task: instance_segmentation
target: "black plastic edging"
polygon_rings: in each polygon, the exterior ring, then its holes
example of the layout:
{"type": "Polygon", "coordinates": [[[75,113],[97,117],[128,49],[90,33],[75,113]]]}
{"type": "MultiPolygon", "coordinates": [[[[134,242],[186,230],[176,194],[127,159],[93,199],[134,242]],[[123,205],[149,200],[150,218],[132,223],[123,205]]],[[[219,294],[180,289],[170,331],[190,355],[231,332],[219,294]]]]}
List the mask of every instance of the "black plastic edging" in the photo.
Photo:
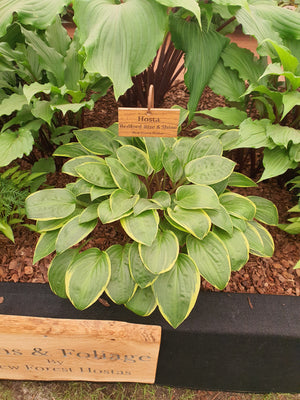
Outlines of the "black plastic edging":
{"type": "Polygon", "coordinates": [[[48,285],[42,284],[1,282],[0,287],[0,295],[4,300],[0,307],[0,314],[56,318],[114,320],[143,324],[162,325],[162,338],[156,378],[157,384],[208,390],[255,392],[284,392],[295,393],[300,392],[300,298],[292,296],[277,296],[253,294],[200,293],[195,307],[187,320],[175,330],[164,321],[158,311],[145,318],[137,316],[124,307],[112,304],[109,308],[98,303],[83,311],[76,310],[68,300],[60,299],[51,292],[48,285]]]}

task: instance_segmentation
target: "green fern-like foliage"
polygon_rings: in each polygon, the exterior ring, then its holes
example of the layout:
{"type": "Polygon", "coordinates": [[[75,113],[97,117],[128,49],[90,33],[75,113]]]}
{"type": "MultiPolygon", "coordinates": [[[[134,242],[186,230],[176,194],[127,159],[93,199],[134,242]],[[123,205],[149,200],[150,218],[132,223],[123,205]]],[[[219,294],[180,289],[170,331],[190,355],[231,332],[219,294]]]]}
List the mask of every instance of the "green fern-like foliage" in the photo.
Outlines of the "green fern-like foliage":
{"type": "Polygon", "coordinates": [[[22,222],[25,214],[24,208],[25,200],[29,193],[30,177],[30,172],[19,171],[19,167],[18,166],[9,169],[0,175],[0,231],[11,240],[14,241],[14,235],[11,226],[22,222]]]}

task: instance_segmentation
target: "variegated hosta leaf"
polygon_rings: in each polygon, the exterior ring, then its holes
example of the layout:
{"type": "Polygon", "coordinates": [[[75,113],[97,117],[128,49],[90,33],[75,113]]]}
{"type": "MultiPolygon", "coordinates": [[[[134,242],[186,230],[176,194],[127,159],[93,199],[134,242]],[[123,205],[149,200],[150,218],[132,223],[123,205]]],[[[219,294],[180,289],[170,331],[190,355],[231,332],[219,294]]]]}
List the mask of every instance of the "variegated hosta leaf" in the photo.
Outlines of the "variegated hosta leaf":
{"type": "Polygon", "coordinates": [[[129,215],[133,212],[133,208],[139,198],[138,194],[133,196],[126,191],[121,189],[116,189],[111,195],[109,199],[105,200],[99,204],[98,209],[98,214],[99,218],[103,224],[110,223],[120,219],[120,218],[125,217],[129,215]]]}
{"type": "Polygon", "coordinates": [[[94,203],[89,205],[88,205],[80,215],[79,219],[79,223],[81,224],[96,220],[98,217],[97,208],[98,210],[98,203],[94,203]]]}
{"type": "Polygon", "coordinates": [[[173,268],[169,271],[159,276],[152,286],[158,305],[160,312],[170,325],[174,328],[178,327],[187,317],[193,308],[197,299],[200,287],[200,275],[194,262],[187,254],[179,254],[176,262],[173,268]]]}
{"type": "Polygon", "coordinates": [[[160,137],[145,137],[144,139],[147,153],[150,161],[150,163],[155,172],[156,172],[160,171],[163,167],[162,161],[162,157],[165,147],[163,142],[160,137]]]}
{"type": "Polygon", "coordinates": [[[130,246],[129,253],[129,267],[132,278],[137,283],[140,288],[145,288],[151,285],[156,280],[158,275],[152,274],[145,266],[140,256],[139,250],[139,246],[137,242],[133,242],[130,246]]]}
{"type": "Polygon", "coordinates": [[[179,187],[175,193],[176,197],[176,204],[181,207],[189,210],[194,209],[216,209],[220,207],[219,199],[216,193],[210,186],[202,185],[195,185],[184,185],[179,187]]]}
{"type": "Polygon", "coordinates": [[[125,305],[128,309],[137,314],[141,316],[149,316],[155,309],[157,305],[157,303],[151,287],[148,287],[144,288],[138,287],[133,296],[125,305]]]}
{"type": "Polygon", "coordinates": [[[183,226],[184,230],[190,233],[194,236],[200,239],[204,238],[210,230],[211,224],[210,219],[205,211],[200,209],[193,210],[189,210],[176,206],[173,211],[171,208],[166,209],[170,218],[168,220],[172,225],[175,221],[174,227],[183,226]]]}
{"type": "Polygon", "coordinates": [[[61,229],[58,235],[56,242],[56,251],[59,253],[63,252],[72,246],[78,243],[82,240],[93,231],[96,226],[98,221],[94,220],[84,223],[80,223],[80,215],[77,215],[68,221],[61,229]]]}
{"type": "Polygon", "coordinates": [[[118,158],[122,164],[129,172],[146,177],[147,177],[151,174],[153,170],[150,164],[150,161],[146,153],[136,147],[130,145],[126,145],[119,148],[116,153],[118,158]]]}
{"type": "Polygon", "coordinates": [[[152,200],[164,209],[165,209],[170,206],[171,202],[171,198],[168,192],[162,191],[157,191],[159,192],[155,192],[152,197],[152,200]]]}
{"type": "Polygon", "coordinates": [[[74,196],[79,196],[85,194],[90,194],[92,189],[95,186],[88,182],[80,178],[80,179],[77,180],[72,187],[71,191],[76,195],[74,196]]]}
{"type": "Polygon", "coordinates": [[[77,0],[73,2],[74,8],[74,19],[79,29],[80,39],[87,57],[85,67],[90,72],[97,72],[104,76],[108,76],[113,83],[116,98],[123,94],[132,84],[131,76],[137,75],[147,68],[155,56],[156,52],[163,40],[167,23],[167,8],[153,0],[144,1],[136,0],[127,0],[123,3],[118,4],[113,0],[77,0]]]}
{"type": "Polygon", "coordinates": [[[112,177],[108,166],[97,161],[95,162],[87,162],[76,167],[76,171],[81,178],[92,184],[105,188],[112,188],[117,187],[112,177]]]}
{"type": "Polygon", "coordinates": [[[209,232],[204,239],[200,240],[192,236],[188,236],[187,241],[187,249],[190,256],[196,264],[201,275],[212,285],[221,290],[225,288],[230,278],[231,271],[230,258],[226,247],[220,238],[214,232],[209,232]]]}
{"type": "Polygon", "coordinates": [[[188,180],[193,183],[200,184],[209,185],[217,183],[222,181],[230,176],[235,166],[235,162],[232,161],[224,157],[211,155],[198,158],[193,160],[188,163],[185,168],[185,175],[188,180]]]}
{"type": "Polygon", "coordinates": [[[223,194],[219,198],[221,203],[229,214],[242,219],[247,220],[251,220],[254,218],[256,211],[256,207],[254,203],[248,198],[233,192],[228,192],[223,194]]]}
{"type": "Polygon", "coordinates": [[[133,211],[135,216],[139,215],[140,214],[145,211],[155,209],[160,209],[164,208],[162,207],[151,199],[140,198],[136,204],[134,206],[133,211]]]}
{"type": "Polygon", "coordinates": [[[34,264],[43,258],[55,251],[55,245],[59,230],[52,230],[54,231],[45,232],[41,234],[37,243],[34,254],[33,260],[33,264],[34,264]]]}
{"type": "Polygon", "coordinates": [[[69,2],[69,0],[54,0],[50,2],[47,0],[42,0],[38,1],[34,0],[6,0],[0,2],[0,37],[4,35],[8,26],[13,21],[13,13],[17,13],[19,21],[26,25],[32,25],[39,29],[44,29],[52,23],[57,15],[61,13],[63,9],[69,2]]]}
{"type": "Polygon", "coordinates": [[[250,253],[258,256],[265,257],[272,257],[274,250],[274,243],[272,237],[268,231],[261,225],[255,221],[247,221],[246,224],[246,229],[244,233],[248,241],[250,249],[250,253]]]}
{"type": "Polygon", "coordinates": [[[170,18],[170,30],[172,35],[172,39],[176,47],[185,52],[185,64],[187,71],[184,78],[187,86],[190,92],[190,97],[188,105],[190,112],[190,120],[192,119],[202,93],[205,87],[208,83],[213,73],[215,67],[220,57],[222,50],[229,40],[215,31],[205,29],[201,30],[197,22],[187,21],[171,13],[170,18]]]}
{"type": "Polygon", "coordinates": [[[145,244],[146,246],[150,246],[153,242],[157,234],[158,230],[159,216],[156,210],[148,210],[136,216],[131,215],[120,220],[122,226],[128,236],[139,243],[145,244]]]}
{"type": "Polygon", "coordinates": [[[73,143],[68,143],[61,146],[57,148],[53,154],[55,156],[67,157],[74,158],[80,156],[86,155],[91,153],[79,143],[75,142],[74,143],[72,142],[73,143]]]}
{"type": "Polygon", "coordinates": [[[166,230],[164,231],[160,231],[157,235],[151,246],[146,246],[139,243],[139,250],[141,258],[145,266],[151,273],[156,274],[160,274],[170,270],[173,266],[178,256],[179,252],[179,243],[177,238],[175,234],[171,231],[166,230]]]}
{"type": "Polygon", "coordinates": [[[221,156],[223,151],[223,147],[221,142],[218,138],[211,135],[212,136],[203,136],[198,139],[194,142],[192,147],[187,157],[187,162],[194,160],[194,159],[209,155],[217,155],[221,156]]]}
{"type": "Polygon", "coordinates": [[[187,158],[192,146],[193,146],[194,142],[193,138],[187,137],[180,137],[175,143],[172,149],[174,153],[177,157],[183,167],[187,162],[187,158]]]}
{"type": "Polygon", "coordinates": [[[126,170],[119,160],[112,158],[106,158],[106,162],[110,170],[110,172],[115,183],[120,189],[123,189],[132,194],[138,194],[141,189],[141,182],[137,176],[126,170]]]}
{"type": "Polygon", "coordinates": [[[228,186],[239,187],[257,187],[257,184],[251,179],[245,175],[242,174],[237,172],[233,172],[230,176],[228,182],[228,186]]]}
{"type": "Polygon", "coordinates": [[[54,189],[45,189],[34,193],[28,196],[25,202],[27,217],[33,219],[41,220],[45,220],[58,219],[66,217],[73,213],[76,207],[76,198],[69,190],[61,188],[54,189]]]}
{"type": "Polygon", "coordinates": [[[82,310],[87,308],[97,301],[105,289],[110,279],[111,271],[110,260],[106,252],[102,252],[96,248],[91,248],[77,255],[67,270],[65,279],[66,285],[66,293],[71,302],[77,309],[82,310]]]}
{"type": "Polygon", "coordinates": [[[270,200],[257,196],[248,196],[248,200],[249,199],[254,203],[256,207],[256,211],[255,216],[254,218],[263,223],[276,226],[278,223],[278,212],[276,206],[270,200]]]}
{"type": "Polygon", "coordinates": [[[162,162],[165,170],[173,183],[177,182],[182,177],[183,173],[183,167],[179,159],[176,155],[174,151],[172,149],[166,148],[163,154],[162,162]]]}
{"type": "Polygon", "coordinates": [[[66,272],[73,261],[75,257],[78,253],[78,249],[69,249],[64,252],[55,256],[50,265],[48,271],[48,278],[50,287],[53,292],[60,297],[67,298],[65,286],[65,278],[66,272]]]}
{"type": "Polygon", "coordinates": [[[104,160],[102,158],[98,157],[95,155],[84,155],[82,156],[76,157],[69,160],[64,164],[62,168],[62,172],[72,176],[78,177],[80,176],[76,169],[78,166],[88,162],[98,162],[103,165],[105,164],[104,160]]]}
{"type": "Polygon", "coordinates": [[[214,229],[214,233],[221,239],[223,243],[226,247],[230,258],[231,270],[234,271],[238,271],[245,265],[249,258],[249,245],[247,240],[245,236],[242,232],[237,229],[233,229],[233,233],[230,235],[220,229],[214,229]]]}
{"type": "Polygon", "coordinates": [[[217,209],[206,209],[206,211],[205,211],[210,219],[213,225],[215,225],[220,228],[227,232],[230,236],[232,234],[233,230],[233,224],[230,215],[222,205],[217,209]]]}
{"type": "Polygon", "coordinates": [[[133,280],[130,274],[129,267],[129,257],[128,255],[130,247],[130,244],[126,244],[125,246],[117,245],[112,246],[107,249],[107,253],[110,259],[111,265],[111,277],[109,282],[105,290],[109,297],[117,304],[124,304],[128,302],[133,295],[136,289],[136,284],[133,280]]]}
{"type": "Polygon", "coordinates": [[[117,142],[114,140],[116,135],[110,127],[106,129],[102,128],[92,127],[94,128],[87,128],[79,130],[75,132],[77,139],[82,146],[90,152],[95,154],[102,155],[110,155],[114,153],[118,146],[117,142]]]}

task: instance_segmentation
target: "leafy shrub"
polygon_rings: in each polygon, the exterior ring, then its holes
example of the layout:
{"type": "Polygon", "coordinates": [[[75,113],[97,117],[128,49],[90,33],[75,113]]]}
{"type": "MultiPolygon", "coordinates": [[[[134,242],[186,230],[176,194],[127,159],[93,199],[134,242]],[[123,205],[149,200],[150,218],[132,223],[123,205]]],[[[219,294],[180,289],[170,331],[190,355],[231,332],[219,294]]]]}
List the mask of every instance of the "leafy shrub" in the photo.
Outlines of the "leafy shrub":
{"type": "Polygon", "coordinates": [[[284,174],[288,169],[294,169],[299,165],[300,157],[300,118],[299,114],[300,96],[299,92],[300,82],[299,74],[300,70],[300,60],[291,53],[289,49],[270,40],[266,40],[262,43],[271,46],[269,54],[280,59],[280,63],[274,62],[264,67],[260,60],[255,60],[250,51],[243,49],[238,50],[244,58],[240,61],[230,61],[233,56],[232,49],[237,50],[237,46],[233,45],[225,49],[222,58],[233,68],[241,67],[240,71],[236,70],[235,73],[246,79],[248,69],[251,68],[252,74],[248,80],[250,84],[248,88],[240,97],[240,105],[245,106],[244,99],[249,96],[252,103],[251,110],[255,107],[260,114],[261,119],[253,120],[247,117],[247,113],[235,107],[226,107],[203,111],[201,113],[220,120],[222,124],[211,121],[197,120],[202,124],[200,129],[205,131],[205,125],[209,128],[218,128],[221,130],[213,132],[220,138],[226,133],[227,140],[231,135],[231,142],[226,146],[228,150],[236,149],[251,148],[255,149],[264,148],[263,163],[265,169],[259,181],[284,174]],[[247,59],[247,67],[243,66],[247,59]],[[278,76],[284,79],[278,81],[278,76]],[[275,54],[271,53],[272,48],[275,54]]]}
{"type": "Polygon", "coordinates": [[[37,146],[43,155],[49,156],[59,144],[69,142],[73,135],[72,131],[82,126],[83,108],[92,108],[95,100],[105,93],[110,84],[110,80],[101,78],[99,74],[91,74],[86,72],[83,66],[84,58],[78,54],[80,46],[77,33],[72,41],[63,27],[58,16],[54,22],[43,31],[28,28],[16,22],[9,26],[5,35],[0,40],[0,123],[2,118],[0,144],[2,151],[0,157],[0,166],[8,165],[12,160],[25,155],[27,160],[33,164],[37,159],[32,151],[33,145],[37,146]],[[92,96],[87,101],[87,95],[92,90],[92,96]]]}
{"type": "Polygon", "coordinates": [[[166,320],[175,328],[186,318],[194,306],[200,287],[200,275],[221,291],[227,285],[232,270],[239,270],[247,262],[249,253],[264,257],[273,256],[273,239],[261,223],[277,225],[277,210],[270,201],[256,196],[244,197],[228,189],[235,186],[256,186],[247,176],[233,172],[236,163],[222,156],[223,149],[220,141],[212,135],[192,138],[119,138],[116,124],[107,129],[92,128],[75,131],[78,142],[61,146],[55,151],[56,156],[72,157],[63,165],[63,172],[77,178],[76,182],[69,184],[64,188],[43,190],[32,194],[26,199],[27,217],[37,220],[37,229],[41,234],[35,250],[34,263],[56,250],[55,256],[49,268],[49,281],[53,292],[64,298],[68,297],[76,308],[83,309],[93,304],[104,291],[116,304],[122,304],[139,315],[149,315],[157,306],[166,320]],[[77,246],[100,224],[118,224],[129,237],[126,245],[114,244],[105,251],[93,248],[81,251],[77,246]]]}

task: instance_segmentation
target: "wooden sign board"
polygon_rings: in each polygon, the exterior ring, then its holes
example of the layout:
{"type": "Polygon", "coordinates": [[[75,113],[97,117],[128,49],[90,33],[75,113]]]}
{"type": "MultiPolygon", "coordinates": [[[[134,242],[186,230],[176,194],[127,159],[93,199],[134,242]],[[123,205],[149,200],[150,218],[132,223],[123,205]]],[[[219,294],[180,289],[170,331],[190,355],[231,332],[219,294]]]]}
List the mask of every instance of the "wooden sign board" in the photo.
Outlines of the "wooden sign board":
{"type": "Polygon", "coordinates": [[[118,108],[119,136],[136,137],[176,137],[179,123],[180,109],[166,109],[152,108],[150,111],[146,108],[118,108]]]}
{"type": "Polygon", "coordinates": [[[161,327],[157,326],[134,324],[124,322],[84,320],[74,320],[1,315],[0,320],[0,379],[27,380],[53,380],[131,382],[154,383],[160,345],[161,333],[161,327]]]}

